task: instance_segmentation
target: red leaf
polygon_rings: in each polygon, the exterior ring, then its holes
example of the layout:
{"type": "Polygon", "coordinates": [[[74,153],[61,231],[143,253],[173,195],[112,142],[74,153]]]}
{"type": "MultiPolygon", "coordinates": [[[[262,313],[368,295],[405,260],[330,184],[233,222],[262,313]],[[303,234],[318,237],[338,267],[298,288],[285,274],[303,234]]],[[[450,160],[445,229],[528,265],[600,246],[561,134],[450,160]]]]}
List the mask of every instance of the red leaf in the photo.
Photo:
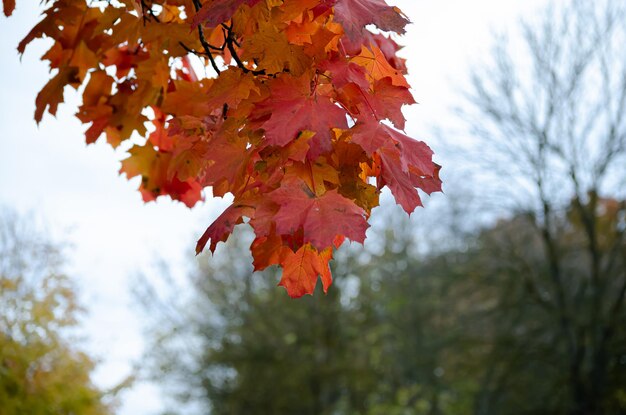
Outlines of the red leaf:
{"type": "Polygon", "coordinates": [[[402,171],[407,172],[411,170],[420,175],[433,175],[435,166],[432,160],[433,151],[423,142],[415,140],[403,134],[384,124],[380,123],[372,119],[370,119],[362,123],[357,124],[353,129],[352,141],[360,146],[370,155],[377,151],[382,147],[395,148],[402,171]]]}
{"type": "Polygon", "coordinates": [[[387,118],[399,129],[405,129],[405,119],[402,113],[401,109],[403,105],[408,105],[416,103],[409,89],[405,87],[393,85],[391,78],[385,77],[375,82],[369,102],[377,117],[381,119],[387,118]]]}
{"type": "Polygon", "coordinates": [[[242,217],[244,216],[251,217],[254,213],[254,208],[250,206],[238,205],[231,205],[208,227],[197,243],[196,248],[196,255],[202,252],[208,241],[211,241],[210,246],[210,250],[213,254],[215,250],[218,242],[225,242],[228,238],[237,224],[242,223],[242,217]]]}
{"type": "Polygon", "coordinates": [[[424,142],[413,139],[398,131],[388,126],[384,126],[385,130],[398,146],[400,153],[401,164],[403,171],[410,171],[418,175],[432,176],[435,172],[435,165],[432,161],[433,151],[424,142]]]}
{"type": "Polygon", "coordinates": [[[360,122],[351,129],[352,133],[352,142],[358,144],[370,156],[376,152],[380,148],[388,144],[392,145],[394,144],[391,140],[385,125],[371,118],[364,122],[360,122]]]}
{"type": "Polygon", "coordinates": [[[197,12],[192,21],[192,28],[196,28],[200,24],[202,24],[209,28],[215,27],[222,23],[230,20],[240,6],[245,4],[251,7],[258,3],[262,0],[206,0],[201,9],[197,12]]]}
{"type": "Polygon", "coordinates": [[[253,258],[254,271],[261,271],[272,265],[279,264],[281,260],[282,254],[284,249],[290,249],[284,245],[282,239],[279,235],[274,234],[267,236],[257,237],[252,243],[250,248],[253,258]]]}
{"type": "Polygon", "coordinates": [[[441,166],[435,164],[435,173],[431,176],[418,176],[414,174],[411,175],[411,180],[414,186],[419,188],[429,195],[435,192],[442,192],[442,183],[440,178],[439,173],[441,166]]]}
{"type": "Polygon", "coordinates": [[[352,39],[356,39],[362,36],[364,27],[369,24],[374,24],[379,28],[385,31],[392,31],[401,34],[405,32],[404,28],[409,21],[404,16],[396,7],[392,7],[387,4],[385,0],[337,0],[334,7],[336,20],[343,25],[345,33],[352,39]]]}
{"type": "Polygon", "coordinates": [[[315,247],[321,250],[333,245],[337,235],[344,235],[350,239],[362,243],[365,238],[365,232],[368,227],[365,211],[350,200],[341,195],[335,190],[328,191],[317,198],[304,182],[295,178],[285,180],[280,188],[270,194],[270,198],[281,207],[275,217],[276,229],[279,234],[292,234],[302,227],[304,234],[304,243],[309,242],[315,247]]]}
{"type": "Polygon", "coordinates": [[[204,185],[214,185],[223,179],[232,184],[239,178],[245,176],[241,173],[245,168],[250,157],[250,151],[246,149],[246,143],[234,137],[229,138],[227,134],[218,134],[208,144],[208,150],[205,156],[205,160],[210,163],[206,169],[204,175],[204,185]]]}
{"type": "Polygon", "coordinates": [[[404,209],[409,215],[417,207],[422,205],[419,195],[415,188],[419,188],[428,194],[439,191],[441,191],[441,181],[439,177],[440,166],[431,162],[432,168],[432,173],[428,174],[420,173],[418,169],[409,166],[408,171],[402,168],[404,162],[401,154],[397,148],[383,147],[378,152],[381,159],[381,172],[382,180],[380,184],[389,186],[396,200],[404,209]]]}
{"type": "Polygon", "coordinates": [[[310,160],[315,159],[321,154],[331,150],[331,128],[347,128],[346,111],[334,104],[329,97],[311,90],[310,83],[306,77],[297,78],[281,77],[272,84],[270,98],[257,105],[257,119],[269,115],[269,119],[260,126],[265,130],[265,137],[268,144],[272,145],[285,146],[297,137],[300,132],[307,130],[315,132],[315,136],[310,140],[310,149],[307,156],[310,160]]]}
{"type": "Polygon", "coordinates": [[[381,186],[386,185],[389,187],[398,204],[402,206],[405,211],[410,214],[414,211],[416,207],[422,206],[422,202],[411,178],[411,173],[402,170],[401,165],[399,152],[392,148],[382,148],[379,152],[382,164],[381,169],[382,180],[380,183],[381,186]]]}
{"type": "Polygon", "coordinates": [[[342,88],[349,83],[354,83],[364,90],[368,89],[370,85],[366,78],[366,70],[361,66],[342,58],[335,56],[333,60],[330,60],[320,63],[320,69],[330,72],[333,85],[338,88],[342,88]]]}

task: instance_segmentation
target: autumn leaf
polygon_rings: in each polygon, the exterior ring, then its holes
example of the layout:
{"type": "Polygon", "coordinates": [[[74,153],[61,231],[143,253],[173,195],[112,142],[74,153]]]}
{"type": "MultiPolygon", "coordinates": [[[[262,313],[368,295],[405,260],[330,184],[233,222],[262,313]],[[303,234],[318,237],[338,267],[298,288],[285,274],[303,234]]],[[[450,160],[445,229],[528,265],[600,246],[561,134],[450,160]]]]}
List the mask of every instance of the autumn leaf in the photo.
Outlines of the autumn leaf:
{"type": "Polygon", "coordinates": [[[382,148],[379,152],[381,160],[381,184],[389,187],[398,204],[409,214],[413,212],[416,207],[422,206],[421,199],[412,180],[411,173],[402,169],[401,166],[400,153],[388,147],[382,148]]]}
{"type": "Polygon", "coordinates": [[[280,206],[279,210],[274,219],[276,223],[276,229],[279,234],[292,234],[302,227],[304,234],[304,243],[309,243],[317,249],[322,250],[332,245],[336,235],[344,235],[353,241],[362,243],[365,238],[365,232],[368,227],[365,211],[353,202],[341,195],[335,190],[331,190],[317,197],[306,184],[298,179],[292,179],[282,183],[281,187],[268,196],[280,206]]]}
{"type": "Polygon", "coordinates": [[[251,7],[258,3],[260,0],[207,0],[198,11],[195,15],[192,21],[192,27],[194,28],[201,24],[202,24],[209,28],[214,27],[231,19],[235,12],[240,6],[245,4],[251,7]]]}
{"type": "Polygon", "coordinates": [[[288,249],[285,253],[281,261],[283,272],[279,285],[284,287],[292,298],[299,298],[306,294],[313,295],[318,278],[321,277],[324,290],[326,292],[332,282],[332,278],[328,263],[332,256],[332,251],[329,249],[319,252],[309,244],[301,246],[295,253],[288,249]]]}
{"type": "Polygon", "coordinates": [[[391,66],[387,59],[378,46],[370,44],[369,47],[363,46],[360,54],[352,58],[351,62],[355,63],[362,66],[366,69],[366,73],[371,83],[373,83],[386,77],[390,77],[392,85],[409,88],[409,85],[401,71],[391,66]]]}
{"type": "Polygon", "coordinates": [[[51,115],[56,115],[57,108],[59,103],[63,102],[63,92],[66,85],[76,82],[76,76],[79,71],[75,68],[64,68],[44,86],[37,96],[36,101],[35,119],[38,124],[41,120],[46,109],[46,107],[51,115]]]}
{"type": "Polygon", "coordinates": [[[315,132],[315,136],[310,141],[310,149],[308,156],[311,160],[331,149],[331,128],[347,128],[346,112],[333,103],[330,97],[311,90],[310,84],[305,77],[297,78],[281,77],[270,85],[270,96],[264,101],[258,104],[256,117],[260,118],[267,115],[270,117],[260,125],[265,132],[265,138],[270,145],[285,146],[297,137],[299,133],[306,130],[315,132]]]}
{"type": "Polygon", "coordinates": [[[261,271],[272,265],[280,264],[282,258],[283,258],[285,250],[291,250],[284,245],[281,237],[275,233],[265,236],[257,237],[252,243],[250,248],[253,258],[254,271],[261,271]]]}
{"type": "Polygon", "coordinates": [[[6,17],[11,16],[11,15],[15,8],[15,0],[3,0],[3,11],[6,17]]]}
{"type": "Polygon", "coordinates": [[[342,24],[346,33],[350,38],[354,39],[362,36],[365,26],[369,24],[374,24],[380,29],[387,31],[392,31],[401,34],[405,32],[404,28],[409,21],[400,11],[398,8],[387,5],[384,0],[336,0],[334,7],[337,21],[342,24]]]}
{"type": "Polygon", "coordinates": [[[404,129],[406,121],[402,113],[401,109],[403,105],[410,105],[416,103],[410,91],[407,87],[393,85],[391,77],[386,77],[376,81],[373,86],[371,94],[368,98],[368,102],[377,118],[382,119],[389,119],[398,129],[404,129]]]}
{"type": "Polygon", "coordinates": [[[232,232],[234,228],[237,224],[242,223],[242,217],[245,216],[251,217],[254,213],[254,208],[246,205],[231,205],[208,227],[197,243],[196,248],[196,253],[199,254],[210,240],[210,248],[211,252],[215,251],[218,242],[224,242],[232,232]]]}
{"type": "Polygon", "coordinates": [[[171,154],[167,152],[162,152],[155,150],[150,144],[145,146],[135,146],[129,150],[130,157],[122,161],[121,173],[125,173],[129,179],[136,176],[141,176],[140,191],[145,202],[152,201],[159,196],[168,194],[174,199],[179,200],[191,208],[197,201],[201,200],[201,186],[194,180],[188,180],[182,181],[175,177],[169,177],[168,172],[168,168],[171,158],[171,154]]]}
{"type": "Polygon", "coordinates": [[[364,67],[340,57],[334,56],[332,60],[323,61],[320,65],[320,69],[329,72],[332,84],[337,88],[342,88],[350,83],[354,83],[363,90],[367,90],[370,86],[366,77],[367,73],[364,67]]]}

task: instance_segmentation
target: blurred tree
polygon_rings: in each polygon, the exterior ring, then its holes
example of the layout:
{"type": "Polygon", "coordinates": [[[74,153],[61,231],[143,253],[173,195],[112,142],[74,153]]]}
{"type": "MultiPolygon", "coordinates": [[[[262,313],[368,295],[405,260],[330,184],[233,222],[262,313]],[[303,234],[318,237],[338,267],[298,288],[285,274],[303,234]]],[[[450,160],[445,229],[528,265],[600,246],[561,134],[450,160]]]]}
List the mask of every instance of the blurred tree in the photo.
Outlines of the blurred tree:
{"type": "MultiPolygon", "coordinates": [[[[143,291],[142,296],[154,323],[150,350],[151,376],[163,383],[167,391],[177,390],[181,402],[194,402],[199,413],[232,414],[334,414],[409,415],[467,414],[511,415],[524,413],[568,414],[578,403],[569,390],[567,345],[548,290],[538,292],[527,282],[530,277],[537,286],[551,285],[551,277],[541,235],[524,212],[466,238],[464,246],[440,252],[418,253],[415,228],[405,221],[387,220],[381,231],[372,235],[365,249],[343,249],[338,252],[335,288],[326,296],[306,297],[297,301],[271,294],[278,277],[267,273],[250,278],[251,270],[241,258],[249,241],[236,238],[226,244],[218,257],[201,260],[191,279],[192,289],[172,290],[175,282],[167,280],[164,288],[169,295],[159,302],[157,292],[143,291]]],[[[619,414],[626,410],[626,316],[618,311],[606,349],[607,361],[605,391],[596,413],[619,414]]],[[[585,231],[574,204],[554,218],[565,231],[558,242],[569,252],[562,264],[573,284],[585,277],[585,231]]],[[[599,199],[598,236],[603,248],[612,245],[625,226],[626,203],[610,199],[599,199]]],[[[619,271],[626,267],[623,256],[614,265],[619,271]]],[[[584,322],[584,311],[577,312],[575,318],[584,322]]]]}
{"type": "MultiPolygon", "coordinates": [[[[286,296],[276,296],[277,273],[269,271],[251,278],[252,269],[246,260],[249,234],[238,233],[226,245],[219,248],[222,252],[209,260],[204,255],[197,270],[192,272],[190,280],[194,294],[181,302],[181,290],[173,293],[160,302],[155,302],[156,293],[145,291],[139,295],[152,316],[156,316],[158,333],[152,332],[155,343],[151,350],[154,377],[167,379],[168,390],[178,390],[177,397],[184,402],[195,402],[204,414],[209,407],[212,414],[337,414],[354,402],[364,402],[361,385],[374,382],[367,372],[367,361],[350,358],[351,345],[361,337],[357,326],[351,322],[352,314],[344,312],[340,301],[341,291],[333,287],[325,297],[322,292],[294,301],[286,296]]],[[[139,289],[151,288],[142,284],[139,289]]],[[[168,288],[174,284],[167,281],[168,288]]]]}
{"type": "MultiPolygon", "coordinates": [[[[463,346],[465,355],[474,356],[461,365],[467,374],[480,379],[474,398],[474,414],[508,414],[527,413],[560,414],[580,413],[589,414],[620,414],[626,411],[626,315],[617,303],[609,303],[607,321],[595,322],[590,314],[591,299],[581,296],[573,299],[569,290],[576,288],[588,278],[587,236],[574,201],[569,209],[552,218],[564,231],[556,242],[564,254],[559,264],[567,278],[567,283],[563,285],[572,304],[569,324],[576,324],[575,339],[582,348],[581,372],[591,377],[580,379],[588,391],[601,386],[596,395],[575,395],[572,389],[571,357],[568,348],[570,339],[565,337],[554,292],[550,290],[554,283],[549,260],[546,256],[543,236],[526,214],[520,214],[482,232],[473,245],[463,266],[469,278],[464,284],[473,288],[472,306],[465,309],[463,346]],[[604,324],[603,344],[594,346],[592,337],[596,328],[595,324],[604,324]],[[601,385],[592,385],[591,370],[604,371],[601,385]],[[583,353],[600,353],[605,360],[598,362],[583,353]],[[601,346],[603,350],[588,349],[601,346]]],[[[619,239],[625,225],[626,202],[598,198],[598,238],[603,253],[619,239]]],[[[623,253],[616,258],[614,274],[608,277],[618,279],[626,266],[626,243],[622,240],[617,250],[623,253]]],[[[616,292],[607,295],[611,300],[616,292]]]]}
{"type": "Polygon", "coordinates": [[[442,256],[435,255],[432,251],[420,254],[418,248],[421,241],[413,224],[391,210],[385,223],[372,237],[378,243],[367,246],[365,256],[354,251],[346,252],[354,258],[339,261],[340,275],[351,275],[360,287],[351,299],[348,309],[364,317],[359,320],[360,341],[352,345],[355,349],[350,355],[365,354],[368,367],[376,382],[368,389],[366,410],[354,412],[376,415],[428,414],[432,415],[452,413],[455,409],[463,413],[469,401],[455,391],[463,389],[459,381],[451,376],[451,348],[461,337],[456,323],[457,305],[455,286],[462,275],[454,271],[454,251],[442,256]]]}
{"type": "Polygon", "coordinates": [[[153,321],[149,356],[151,376],[177,395],[179,402],[194,403],[199,413],[230,414],[443,414],[455,410],[463,414],[472,402],[465,392],[465,379],[458,382],[447,371],[451,348],[461,333],[455,326],[456,294],[452,287],[461,274],[447,271],[452,267],[445,258],[434,264],[423,262],[424,256],[417,253],[414,229],[396,210],[388,216],[398,222],[394,231],[385,225],[365,249],[343,249],[337,253],[341,259],[333,273],[337,281],[327,295],[307,296],[297,301],[275,295],[276,275],[270,272],[250,277],[252,270],[245,261],[247,241],[241,234],[223,246],[221,254],[210,258],[202,257],[198,269],[190,274],[191,286],[174,290],[175,282],[167,277],[162,291],[145,282],[139,286],[139,296],[153,321]],[[193,292],[186,299],[184,292],[193,292]]]}
{"type": "MultiPolygon", "coordinates": [[[[476,404],[476,413],[493,413],[495,402],[507,403],[534,413],[565,413],[575,415],[623,413],[624,406],[616,407],[616,394],[624,394],[612,377],[623,366],[626,344],[617,334],[624,323],[624,298],[626,294],[625,231],[623,204],[601,195],[610,195],[624,201],[626,189],[626,58],[623,49],[626,38],[626,4],[622,1],[605,0],[593,1],[572,0],[553,4],[540,24],[524,23],[522,41],[516,42],[501,38],[496,44],[493,64],[472,73],[472,84],[464,114],[478,140],[484,175],[480,179],[487,199],[492,194],[498,207],[518,214],[513,221],[501,223],[490,235],[497,241],[482,250],[497,253],[486,258],[489,267],[498,269],[490,274],[494,278],[511,272],[523,282],[524,294],[499,296],[500,333],[507,331],[510,336],[497,350],[505,351],[509,370],[498,378],[493,372],[476,404]],[[509,401],[501,392],[508,387],[504,376],[517,381],[525,375],[524,394],[518,394],[518,401],[509,401]],[[536,306],[529,320],[529,310],[510,302],[532,300],[536,306]],[[536,339],[533,348],[524,350],[525,338],[530,336],[536,339]],[[544,380],[562,380],[546,390],[544,380]],[[529,364],[541,370],[535,372],[527,368],[529,364]],[[511,355],[515,349],[522,355],[511,355]]],[[[506,283],[498,280],[493,287],[498,290],[506,283]]]]}
{"type": "Polygon", "coordinates": [[[68,278],[59,272],[63,262],[61,247],[37,232],[31,224],[11,211],[3,210],[0,214],[0,415],[49,415],[102,415],[112,413],[110,406],[103,402],[103,393],[91,383],[90,374],[95,365],[93,360],[73,346],[69,331],[76,328],[78,315],[80,311],[73,286],[68,278]]]}

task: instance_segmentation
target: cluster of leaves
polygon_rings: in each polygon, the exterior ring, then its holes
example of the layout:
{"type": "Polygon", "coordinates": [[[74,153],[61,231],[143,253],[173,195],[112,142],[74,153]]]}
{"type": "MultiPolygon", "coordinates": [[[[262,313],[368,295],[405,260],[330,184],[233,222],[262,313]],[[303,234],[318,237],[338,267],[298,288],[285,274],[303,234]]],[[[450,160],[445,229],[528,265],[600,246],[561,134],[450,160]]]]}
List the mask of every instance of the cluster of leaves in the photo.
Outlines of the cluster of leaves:
{"type": "MultiPolygon", "coordinates": [[[[251,246],[256,271],[275,264],[283,267],[282,284],[293,298],[312,293],[320,275],[325,291],[332,282],[328,262],[345,238],[363,243],[371,209],[377,205],[380,188],[388,186],[399,204],[409,213],[422,204],[416,187],[430,194],[440,190],[439,167],[433,163],[430,147],[399,132],[406,125],[400,107],[414,102],[405,77],[405,61],[396,56],[399,46],[389,36],[365,30],[370,23],[385,31],[403,33],[408,20],[398,9],[379,0],[133,0],[102,1],[48,0],[45,16],[17,47],[21,54],[34,38],[49,37],[55,42],[44,57],[57,72],[36,98],[35,118],[39,123],[45,111],[55,114],[65,86],[83,87],[83,101],[76,116],[88,126],[86,140],[91,144],[103,134],[114,148],[136,133],[147,138],[145,144],[133,146],[121,169],[129,178],[141,175],[140,190],[146,202],[165,194],[190,206],[202,199],[201,190],[209,185],[216,196],[232,194],[235,200],[198,240],[197,253],[208,244],[213,252],[218,242],[227,240],[234,227],[247,217],[257,236],[251,246]]],[[[13,0],[3,0],[6,15],[15,7],[13,0]]]]}

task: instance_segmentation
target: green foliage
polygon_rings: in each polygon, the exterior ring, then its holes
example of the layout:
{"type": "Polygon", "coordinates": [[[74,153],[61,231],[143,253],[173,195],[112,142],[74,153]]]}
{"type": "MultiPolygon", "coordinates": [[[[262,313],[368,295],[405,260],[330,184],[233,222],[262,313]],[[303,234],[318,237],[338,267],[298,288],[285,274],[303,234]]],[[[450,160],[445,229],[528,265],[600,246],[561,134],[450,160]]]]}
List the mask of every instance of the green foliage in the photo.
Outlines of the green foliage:
{"type": "MultiPolygon", "coordinates": [[[[241,237],[214,258],[203,258],[192,278],[192,299],[181,301],[178,291],[164,301],[174,318],[163,319],[162,305],[149,296],[150,313],[157,318],[160,334],[151,353],[153,376],[166,383],[168,392],[177,387],[180,401],[193,402],[215,414],[337,414],[399,415],[426,414],[571,414],[577,399],[569,393],[567,339],[562,335],[560,319],[545,303],[550,301],[550,274],[546,270],[540,236],[522,214],[462,239],[456,248],[419,255],[414,228],[405,220],[370,237],[378,243],[365,251],[341,250],[335,274],[338,289],[296,301],[272,294],[277,275],[250,276],[251,270],[242,265],[246,242],[241,237]],[[539,299],[529,290],[526,273],[532,273],[536,285],[546,288],[539,299]]],[[[624,346],[626,342],[626,319],[622,311],[612,327],[616,331],[607,346],[607,378],[600,405],[603,414],[620,414],[626,409],[623,397],[626,390],[624,346]]],[[[574,215],[565,213],[559,218],[570,231],[562,242],[571,249],[564,264],[572,270],[570,283],[574,285],[584,278],[584,256],[577,241],[583,236],[574,215]]],[[[622,228],[625,204],[603,198],[602,239],[608,241],[622,228]]],[[[579,310],[573,310],[573,318],[592,325],[585,311],[588,299],[581,299],[579,310]]],[[[625,267],[620,261],[614,273],[625,267]]]]}
{"type": "MultiPolygon", "coordinates": [[[[246,238],[238,238],[209,262],[204,257],[191,279],[194,294],[190,299],[181,301],[182,292],[175,292],[161,302],[154,302],[155,292],[142,294],[151,315],[158,316],[152,334],[152,374],[165,382],[169,391],[178,389],[180,401],[195,402],[217,414],[386,414],[433,413],[468,407],[470,400],[458,393],[466,384],[449,376],[447,365],[455,361],[451,348],[461,335],[455,325],[453,283],[463,276],[447,272],[449,265],[445,262],[424,263],[421,256],[417,255],[407,222],[403,221],[394,234],[390,229],[375,237],[384,249],[377,253],[349,250],[339,251],[341,266],[334,269],[338,288],[323,295],[305,297],[295,302],[285,296],[277,298],[273,293],[278,275],[249,276],[252,270],[242,265],[246,238]]],[[[169,291],[173,282],[167,281],[169,291]]]]}
{"type": "Polygon", "coordinates": [[[102,400],[103,394],[91,383],[90,374],[94,367],[94,361],[72,344],[69,331],[77,326],[77,318],[80,311],[74,287],[70,280],[60,272],[63,260],[60,246],[49,241],[45,236],[35,232],[25,220],[10,212],[1,212],[0,217],[0,414],[5,415],[27,414],[32,415],[65,414],[70,415],[103,415],[111,413],[110,409],[102,400]]]}

